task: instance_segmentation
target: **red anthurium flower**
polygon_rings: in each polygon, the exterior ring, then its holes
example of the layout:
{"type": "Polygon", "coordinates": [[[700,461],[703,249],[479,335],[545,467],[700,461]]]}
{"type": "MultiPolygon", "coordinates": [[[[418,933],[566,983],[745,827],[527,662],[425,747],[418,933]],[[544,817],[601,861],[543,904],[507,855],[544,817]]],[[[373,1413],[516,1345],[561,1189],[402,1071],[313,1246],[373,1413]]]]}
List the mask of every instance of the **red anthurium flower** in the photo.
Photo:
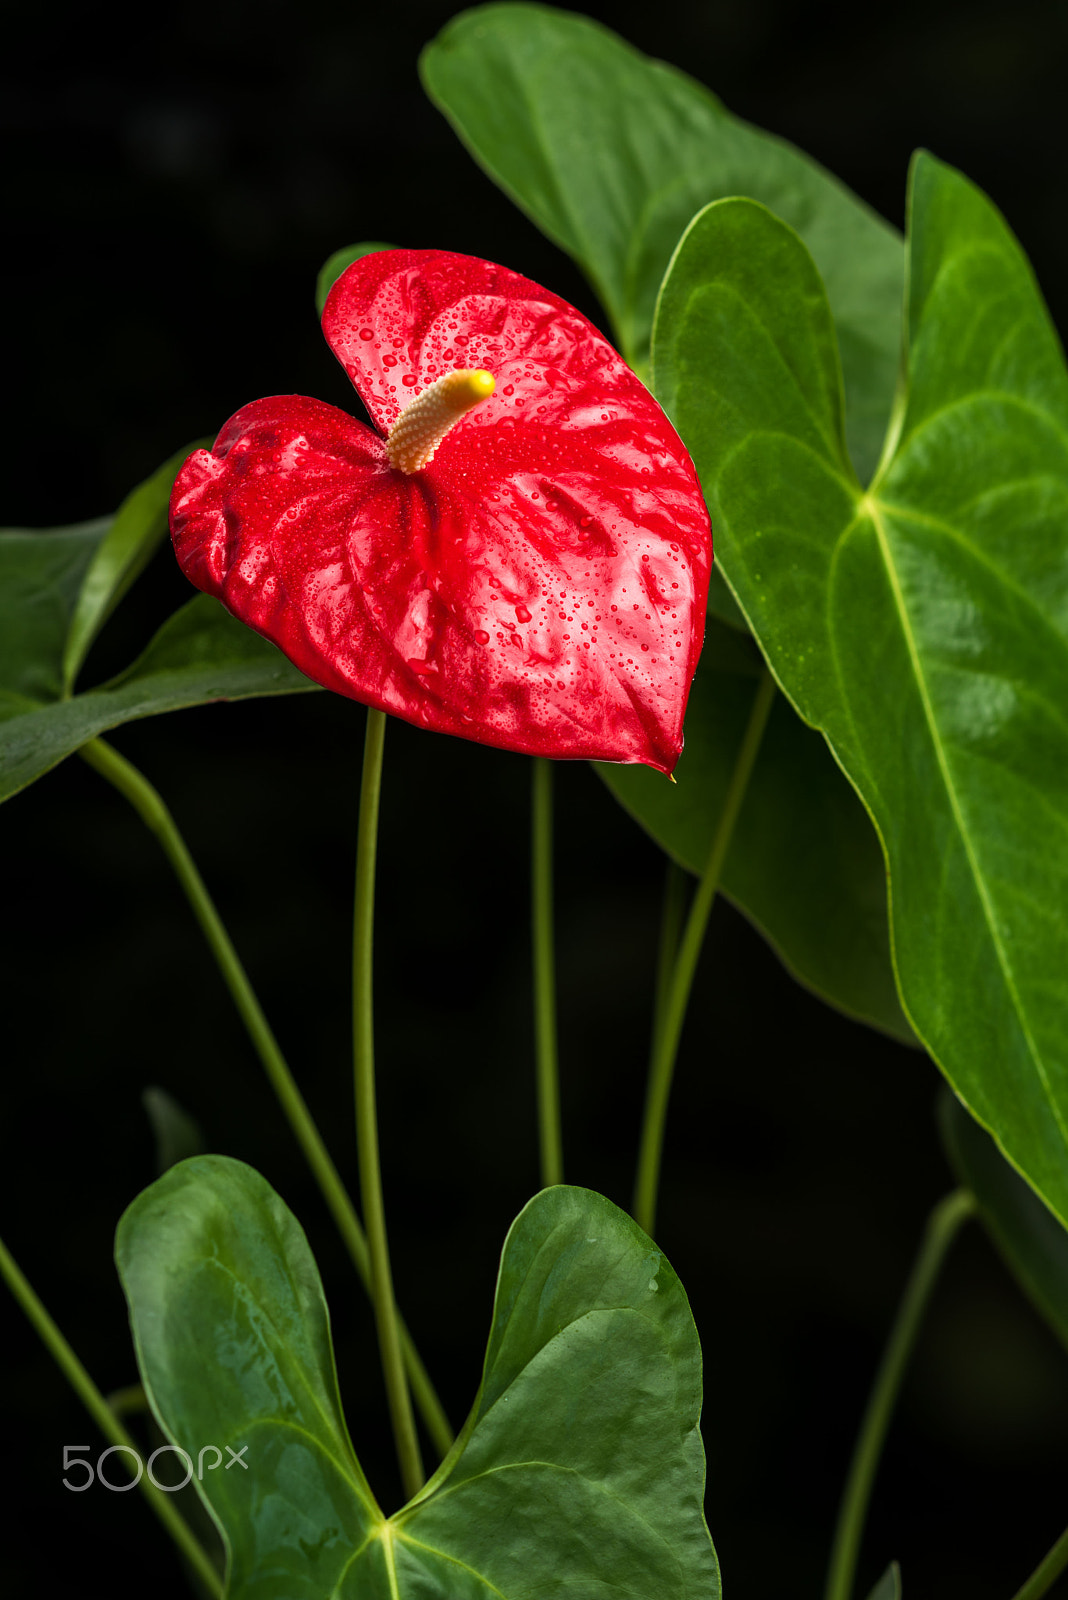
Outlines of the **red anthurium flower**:
{"type": "Polygon", "coordinates": [[[681,750],[684,706],[702,642],[712,552],[707,514],[689,456],[657,403],[593,326],[560,298],[504,267],[444,252],[401,250],[371,254],[350,266],[330,291],[323,330],[364,401],[378,433],[329,405],[293,395],[244,406],[224,427],[212,450],[193,453],[178,476],[171,503],[171,528],[179,561],[190,580],[280,647],[303,672],[330,689],[433,729],[526,753],[641,762],[670,773],[681,750]]]}

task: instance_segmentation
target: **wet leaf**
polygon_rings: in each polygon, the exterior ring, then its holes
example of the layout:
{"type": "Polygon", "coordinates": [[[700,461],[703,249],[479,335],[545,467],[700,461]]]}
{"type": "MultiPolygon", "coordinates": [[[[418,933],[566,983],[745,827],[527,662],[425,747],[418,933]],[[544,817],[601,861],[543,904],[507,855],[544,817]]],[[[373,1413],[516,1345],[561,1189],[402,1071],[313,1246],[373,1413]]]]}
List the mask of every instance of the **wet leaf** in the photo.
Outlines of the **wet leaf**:
{"type": "Polygon", "coordinates": [[[667,774],[678,760],[686,701],[703,638],[711,552],[708,517],[692,462],[659,405],[589,321],[555,294],[511,270],[474,257],[431,249],[374,252],[351,264],[332,288],[322,319],[323,334],[366,405],[373,428],[320,401],[290,394],[253,402],[231,417],[211,450],[194,453],[178,477],[170,511],[174,548],[186,577],[283,650],[293,663],[326,688],[423,727],[530,755],[646,762],[667,774]]]}

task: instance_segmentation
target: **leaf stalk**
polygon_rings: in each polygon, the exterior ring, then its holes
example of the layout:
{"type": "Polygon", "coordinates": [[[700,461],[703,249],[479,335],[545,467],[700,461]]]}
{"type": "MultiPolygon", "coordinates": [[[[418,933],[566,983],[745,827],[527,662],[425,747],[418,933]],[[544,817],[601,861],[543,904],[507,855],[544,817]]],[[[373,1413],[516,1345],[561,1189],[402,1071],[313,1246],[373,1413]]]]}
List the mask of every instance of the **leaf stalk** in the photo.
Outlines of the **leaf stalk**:
{"type": "Polygon", "coordinates": [[[777,689],[766,666],[757,688],[744,736],[735,762],[705,868],[690,909],[665,1001],[657,1006],[661,1025],[654,1031],[633,1207],[634,1218],[647,1233],[653,1234],[667,1110],[678,1050],[697,964],[725,860],[777,689]]]}
{"type": "Polygon", "coordinates": [[[1068,1567],[1068,1530],[1065,1530],[1031,1575],[1013,1596],[1013,1600],[1038,1600],[1047,1593],[1054,1582],[1068,1567]]]}
{"type": "Polygon", "coordinates": [[[543,1188],[562,1183],[564,1174],[560,1107],[557,1018],[553,921],[553,763],[539,756],[533,760],[532,804],[532,925],[536,1072],[541,1180],[543,1188]]]}
{"type": "Polygon", "coordinates": [[[386,1389],[399,1465],[406,1496],[413,1499],[425,1480],[403,1358],[390,1262],[379,1154],[375,1082],[373,1007],[373,959],[374,901],[378,822],[386,713],[368,708],[358,823],[353,948],[353,1025],[357,1148],[363,1213],[371,1264],[371,1291],[386,1389]]]}
{"type": "Polygon", "coordinates": [[[933,1209],[927,1221],[923,1239],[886,1344],[860,1428],[841,1501],[825,1590],[825,1600],[850,1600],[868,1506],[880,1458],[902,1379],[932,1292],[946,1256],[963,1223],[976,1212],[976,1203],[970,1191],[962,1187],[942,1199],[933,1209]]]}
{"type": "MultiPolygon", "coordinates": [[[[141,1460],[141,1454],[133,1438],[123,1426],[48,1312],[2,1240],[0,1240],[0,1272],[14,1297],[71,1386],[110,1445],[141,1460]]],[[[137,1486],[177,1547],[215,1600],[222,1600],[224,1587],[214,1564],[166,1493],[153,1484],[147,1472],[142,1471],[137,1486]]]]}
{"type": "MultiPolygon", "coordinates": [[[[123,794],[157,838],[180,883],[282,1109],[315,1178],[365,1289],[371,1293],[371,1264],[366,1236],[344,1185],[267,1020],[236,951],[192,857],[163,798],[141,772],[103,740],[96,739],[81,748],[81,757],[123,794]]],[[[443,1459],[454,1441],[447,1416],[403,1321],[400,1326],[401,1345],[413,1392],[433,1444],[443,1459]]]]}

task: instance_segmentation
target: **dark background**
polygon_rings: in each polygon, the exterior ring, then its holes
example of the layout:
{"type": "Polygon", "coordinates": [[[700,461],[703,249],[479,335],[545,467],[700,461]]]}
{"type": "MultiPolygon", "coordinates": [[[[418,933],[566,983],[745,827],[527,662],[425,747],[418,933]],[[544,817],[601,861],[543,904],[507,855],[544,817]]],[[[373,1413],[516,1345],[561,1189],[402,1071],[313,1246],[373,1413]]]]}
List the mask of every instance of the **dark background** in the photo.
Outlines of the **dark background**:
{"type": "MultiPolygon", "coordinates": [[[[5,451],[2,522],[45,527],[105,513],[166,457],[257,395],[295,390],[347,405],[349,388],[318,335],[314,276],[328,253],[361,237],[454,249],[503,261],[598,314],[578,272],[483,179],[420,91],[414,58],[454,9],[447,4],[222,3],[148,6],[135,28],[119,28],[114,7],[37,6],[7,13],[2,74],[5,451]]],[[[725,903],[716,907],[679,1065],[658,1233],[689,1291],[705,1347],[709,1514],[729,1600],[818,1594],[841,1479],[878,1351],[929,1207],[951,1184],[930,1119],[939,1079],[929,1061],[837,1016],[794,985],[747,922],[725,903]]],[[[0,815],[4,1101],[0,1134],[0,1214],[4,1235],[104,1391],[135,1381],[135,1370],[110,1253],[114,1221],[155,1170],[140,1091],[160,1083],[197,1117],[211,1147],[253,1162],[305,1222],[327,1281],[351,1430],[386,1509],[398,1499],[368,1309],[161,854],[120,798],[72,760],[0,815]]],[[[526,762],[390,724],[380,865],[379,1052],[385,1169],[399,1296],[457,1424],[475,1392],[500,1241],[536,1183],[528,964],[526,762]]],[[[1024,241],[1060,326],[1068,315],[1064,91],[1068,12],[1064,5],[914,3],[850,18],[795,0],[664,4],[590,9],[636,44],[703,78],[738,113],[798,143],[900,226],[909,152],[923,144],[986,188],[1024,241]]],[[[158,784],[184,830],[337,1159],[353,1182],[347,1035],[348,925],[362,712],[325,694],[203,710],[121,730],[114,742],[158,784]]],[[[902,1560],[908,1600],[958,1594],[1007,1600],[1067,1520],[1068,1373],[1063,1357],[974,1227],[951,1260],[923,1336],[881,1474],[862,1565],[862,1594],[891,1556],[902,1560]]],[[[584,765],[558,767],[558,935],[568,1176],[628,1204],[639,1113],[663,863],[584,765]]],[[[175,1557],[138,1497],[62,1488],[61,1446],[98,1437],[4,1290],[2,1593],[186,1595],[175,1557]]],[[[122,666],[187,589],[164,554],[89,663],[86,681],[122,666]]]]}

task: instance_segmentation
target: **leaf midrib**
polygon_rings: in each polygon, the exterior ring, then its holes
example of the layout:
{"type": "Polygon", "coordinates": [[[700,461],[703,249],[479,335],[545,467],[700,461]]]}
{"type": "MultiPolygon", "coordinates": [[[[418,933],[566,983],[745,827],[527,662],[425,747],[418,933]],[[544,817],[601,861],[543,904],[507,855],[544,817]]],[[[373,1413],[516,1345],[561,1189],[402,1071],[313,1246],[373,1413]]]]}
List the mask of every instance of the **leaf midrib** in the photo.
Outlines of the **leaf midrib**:
{"type": "Polygon", "coordinates": [[[992,946],[1013,1004],[1014,1014],[1063,1143],[1068,1149],[1068,1134],[1025,1014],[1013,972],[999,934],[985,878],[971,844],[930,696],[904,596],[881,514],[882,507],[876,496],[868,495],[864,500],[875,531],[932,744],[953,818],[982,908],[992,946]]]}

